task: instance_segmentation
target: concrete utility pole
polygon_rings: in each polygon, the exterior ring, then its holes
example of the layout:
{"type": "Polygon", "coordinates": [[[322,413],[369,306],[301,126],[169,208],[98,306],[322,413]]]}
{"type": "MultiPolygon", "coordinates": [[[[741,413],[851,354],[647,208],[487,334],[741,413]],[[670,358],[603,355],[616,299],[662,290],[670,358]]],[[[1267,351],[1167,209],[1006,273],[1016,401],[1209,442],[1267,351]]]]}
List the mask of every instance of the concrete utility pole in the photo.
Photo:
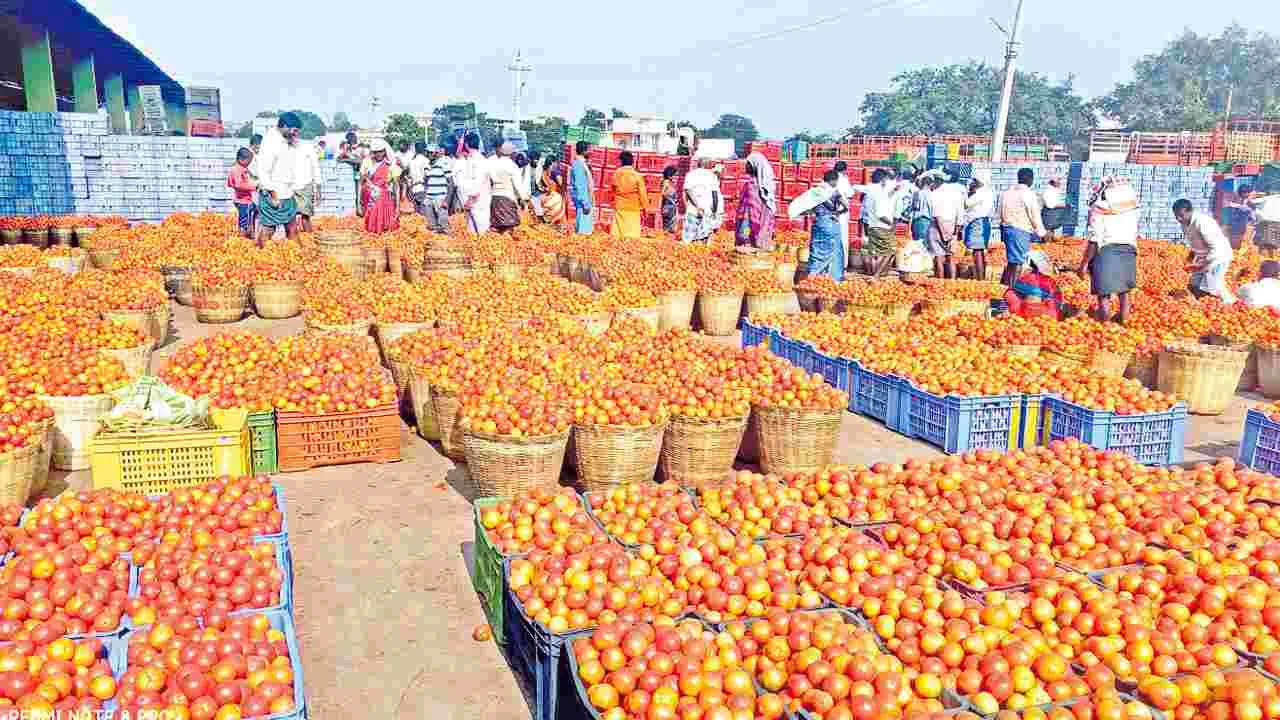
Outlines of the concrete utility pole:
{"type": "Polygon", "coordinates": [[[522,61],[522,51],[517,50],[514,61],[506,67],[513,75],[512,121],[518,130],[521,120],[521,97],[525,86],[524,75],[532,71],[532,67],[522,61]]]}
{"type": "Polygon", "coordinates": [[[1001,162],[1004,157],[1004,144],[1015,74],[1015,65],[1018,49],[1018,37],[1021,27],[1024,0],[1018,0],[1011,32],[1007,33],[1008,40],[1006,47],[1003,87],[997,121],[992,142],[991,155],[991,162],[1001,162]]]}

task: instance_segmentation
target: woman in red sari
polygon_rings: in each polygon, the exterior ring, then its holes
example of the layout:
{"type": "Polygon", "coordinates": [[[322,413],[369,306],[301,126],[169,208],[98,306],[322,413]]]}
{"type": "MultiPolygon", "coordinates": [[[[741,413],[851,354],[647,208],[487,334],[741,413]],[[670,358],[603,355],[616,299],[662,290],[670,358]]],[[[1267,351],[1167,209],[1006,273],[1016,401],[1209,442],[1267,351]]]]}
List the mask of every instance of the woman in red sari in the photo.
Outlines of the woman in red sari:
{"type": "Polygon", "coordinates": [[[375,139],[370,146],[371,154],[361,171],[362,179],[361,203],[364,209],[365,228],[367,232],[379,234],[395,230],[399,228],[399,213],[396,188],[400,170],[388,157],[388,146],[384,139],[375,139]]]}

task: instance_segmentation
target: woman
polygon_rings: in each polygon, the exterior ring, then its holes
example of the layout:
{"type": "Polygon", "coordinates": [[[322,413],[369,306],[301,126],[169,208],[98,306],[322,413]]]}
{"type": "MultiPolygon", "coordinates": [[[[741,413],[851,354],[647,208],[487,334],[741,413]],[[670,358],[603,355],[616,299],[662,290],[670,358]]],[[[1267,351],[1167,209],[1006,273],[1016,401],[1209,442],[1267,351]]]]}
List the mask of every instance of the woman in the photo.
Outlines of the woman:
{"type": "Polygon", "coordinates": [[[543,172],[541,180],[542,188],[542,220],[546,223],[562,227],[566,217],[566,208],[563,194],[564,168],[562,163],[558,160],[550,160],[543,172]]]}
{"type": "Polygon", "coordinates": [[[842,281],[845,269],[845,260],[840,240],[839,216],[848,209],[842,195],[837,191],[838,173],[834,170],[828,170],[823,177],[823,183],[811,189],[792,202],[789,208],[789,215],[793,220],[803,215],[812,215],[809,271],[811,275],[829,274],[836,282],[842,281]]]}
{"type": "Polygon", "coordinates": [[[491,201],[490,226],[499,233],[507,232],[520,224],[520,203],[523,198],[518,185],[520,173],[520,168],[512,158],[514,148],[510,142],[504,142],[498,149],[496,157],[489,160],[489,179],[491,183],[491,201]]]}
{"type": "Polygon", "coordinates": [[[770,162],[759,152],[752,152],[747,159],[747,178],[742,186],[735,225],[736,231],[735,241],[737,246],[753,246],[758,249],[772,250],[777,207],[776,184],[770,162]]]}
{"type": "Polygon", "coordinates": [[[1137,288],[1137,242],[1140,210],[1136,193],[1126,181],[1108,176],[1094,190],[1090,202],[1088,225],[1088,239],[1078,273],[1090,276],[1091,292],[1096,298],[1095,319],[1101,322],[1115,321],[1121,324],[1127,323],[1130,309],[1129,293],[1137,288]],[[1117,313],[1113,318],[1111,300],[1117,298],[1118,308],[1117,313]]]}
{"type": "Polygon", "coordinates": [[[1026,318],[1031,318],[1043,316],[1059,319],[1062,296],[1053,277],[1054,266],[1045,253],[1039,250],[1028,252],[1027,258],[1029,271],[1021,275],[1006,293],[1005,297],[1010,313],[1026,318]]]}
{"type": "Polygon", "coordinates": [[[364,211],[365,228],[367,232],[379,234],[399,229],[399,211],[397,203],[397,189],[400,172],[398,167],[388,156],[388,146],[384,139],[375,139],[370,146],[370,161],[361,171],[362,200],[361,205],[364,211]]]}
{"type": "Polygon", "coordinates": [[[634,167],[634,155],[629,151],[623,150],[620,155],[620,166],[614,173],[612,180],[615,212],[610,234],[615,239],[639,239],[642,234],[642,216],[648,206],[648,196],[644,178],[634,167]]]}
{"type": "Polygon", "coordinates": [[[675,178],[677,171],[676,166],[667,166],[663,171],[663,178],[661,186],[661,219],[664,232],[674,235],[677,212],[677,188],[675,178]]]}

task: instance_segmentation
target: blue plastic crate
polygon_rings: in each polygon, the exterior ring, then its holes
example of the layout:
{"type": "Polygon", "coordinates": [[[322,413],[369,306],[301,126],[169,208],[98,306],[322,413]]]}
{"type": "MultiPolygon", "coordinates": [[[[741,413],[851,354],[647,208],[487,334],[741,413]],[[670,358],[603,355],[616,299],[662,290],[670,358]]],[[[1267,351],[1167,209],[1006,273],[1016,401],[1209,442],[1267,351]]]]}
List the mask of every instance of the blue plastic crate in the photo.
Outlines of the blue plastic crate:
{"type": "Polygon", "coordinates": [[[936,396],[907,381],[909,436],[923,440],[951,455],[976,449],[984,449],[1006,451],[1018,448],[1018,420],[1021,414],[1021,395],[974,397],[936,396]]]}
{"type": "Polygon", "coordinates": [[[769,343],[770,330],[766,327],[755,325],[746,320],[742,320],[742,329],[741,344],[743,348],[769,343]]]}
{"type": "Polygon", "coordinates": [[[1119,415],[1113,412],[1093,410],[1049,395],[1044,399],[1042,407],[1042,440],[1045,445],[1064,438],[1076,438],[1097,449],[1123,452],[1148,465],[1171,465],[1183,462],[1187,414],[1185,404],[1180,403],[1168,412],[1133,415],[1119,415]]]}
{"type": "Polygon", "coordinates": [[[1252,409],[1247,412],[1244,433],[1240,442],[1239,461],[1252,469],[1272,475],[1280,475],[1280,423],[1273,422],[1263,412],[1252,409]]]}
{"type": "MultiPolygon", "coordinates": [[[[263,535],[254,535],[253,542],[276,542],[281,544],[288,545],[288,516],[284,490],[278,483],[273,482],[272,486],[277,507],[282,515],[281,532],[263,535]]],[[[147,500],[157,500],[164,497],[170,493],[159,493],[147,496],[147,500]]]]}
{"type": "Polygon", "coordinates": [[[815,350],[815,365],[814,372],[821,374],[828,383],[836,388],[852,395],[853,391],[853,379],[852,362],[846,358],[831,355],[815,350]]]}
{"type": "MultiPolygon", "coordinates": [[[[532,720],[557,720],[559,703],[574,696],[574,686],[561,683],[562,667],[568,663],[563,657],[566,648],[574,639],[591,634],[591,628],[555,636],[528,617],[507,581],[504,616],[507,624],[509,658],[514,670],[529,683],[533,691],[533,703],[532,720]]],[[[503,578],[509,578],[511,557],[503,560],[503,578]]]]}
{"type": "Polygon", "coordinates": [[[907,381],[892,375],[884,375],[868,370],[856,363],[855,372],[854,412],[878,420],[894,431],[906,434],[909,422],[907,412],[906,392],[907,381]]]}

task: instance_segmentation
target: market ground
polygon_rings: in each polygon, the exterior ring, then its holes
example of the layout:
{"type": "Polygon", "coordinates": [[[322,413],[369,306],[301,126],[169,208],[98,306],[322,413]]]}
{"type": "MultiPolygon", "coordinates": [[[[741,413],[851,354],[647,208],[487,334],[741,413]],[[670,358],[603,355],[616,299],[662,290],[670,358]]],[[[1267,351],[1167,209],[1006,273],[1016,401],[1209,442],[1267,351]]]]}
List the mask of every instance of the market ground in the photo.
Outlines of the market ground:
{"type": "MultiPolygon", "coordinates": [[[[314,720],[350,718],[516,719],[529,714],[515,677],[495,644],[472,641],[471,630],[485,619],[470,580],[473,527],[466,473],[404,426],[401,463],[336,467],[277,476],[286,493],[295,572],[294,603],[310,716],[314,720]]],[[[939,455],[932,447],[910,440],[858,415],[846,414],[836,460],[845,464],[887,462],[939,455]]],[[[1260,395],[1240,395],[1222,417],[1192,417],[1187,435],[1187,462],[1235,456],[1246,410],[1261,401],[1260,395]]],[[[156,370],[181,342],[234,327],[280,337],[301,331],[301,321],[266,321],[255,318],[228,327],[196,324],[190,308],[175,306],[174,337],[152,359],[156,370]]],[[[51,477],[50,493],[91,485],[88,472],[51,477]]]]}

